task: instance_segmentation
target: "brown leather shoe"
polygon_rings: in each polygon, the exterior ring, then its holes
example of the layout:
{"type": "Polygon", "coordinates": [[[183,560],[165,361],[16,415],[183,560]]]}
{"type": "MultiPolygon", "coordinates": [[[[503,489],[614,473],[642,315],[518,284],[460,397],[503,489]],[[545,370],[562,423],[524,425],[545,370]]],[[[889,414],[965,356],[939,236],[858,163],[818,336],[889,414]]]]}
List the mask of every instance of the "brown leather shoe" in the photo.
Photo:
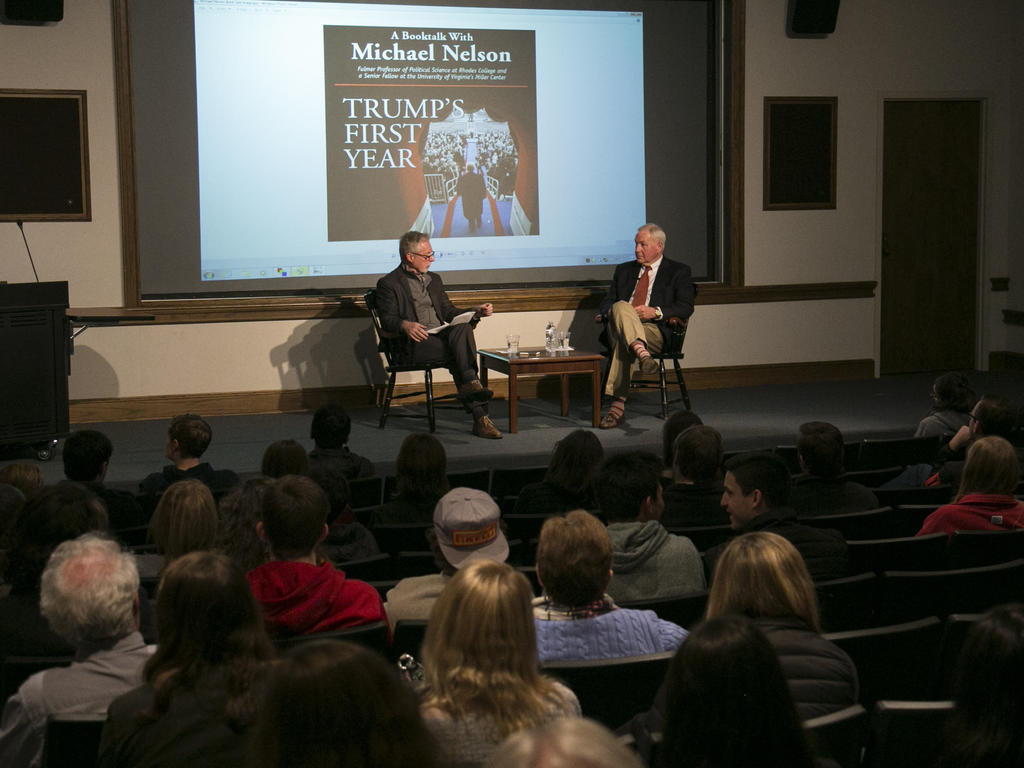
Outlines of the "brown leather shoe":
{"type": "Polygon", "coordinates": [[[471,401],[485,401],[490,400],[493,396],[492,390],[483,387],[479,380],[474,380],[461,384],[457,390],[457,394],[460,398],[471,401]]]}
{"type": "Polygon", "coordinates": [[[640,361],[639,364],[640,371],[645,375],[652,375],[658,373],[659,369],[658,361],[654,357],[649,357],[640,361]]]}
{"type": "Polygon", "coordinates": [[[472,431],[473,435],[483,438],[492,439],[500,439],[503,437],[502,433],[498,430],[489,417],[485,415],[475,420],[472,431]]]}

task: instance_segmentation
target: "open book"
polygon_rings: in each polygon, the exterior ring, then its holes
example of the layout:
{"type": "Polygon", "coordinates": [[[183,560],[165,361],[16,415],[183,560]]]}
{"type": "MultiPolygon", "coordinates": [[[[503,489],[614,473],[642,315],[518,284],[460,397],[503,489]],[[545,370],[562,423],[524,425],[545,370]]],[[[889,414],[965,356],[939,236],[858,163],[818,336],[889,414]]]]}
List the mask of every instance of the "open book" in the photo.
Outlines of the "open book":
{"type": "Polygon", "coordinates": [[[476,314],[475,310],[471,310],[462,313],[453,318],[451,321],[430,329],[428,330],[428,334],[435,334],[447,327],[460,324],[467,323],[474,319],[476,314]]]}

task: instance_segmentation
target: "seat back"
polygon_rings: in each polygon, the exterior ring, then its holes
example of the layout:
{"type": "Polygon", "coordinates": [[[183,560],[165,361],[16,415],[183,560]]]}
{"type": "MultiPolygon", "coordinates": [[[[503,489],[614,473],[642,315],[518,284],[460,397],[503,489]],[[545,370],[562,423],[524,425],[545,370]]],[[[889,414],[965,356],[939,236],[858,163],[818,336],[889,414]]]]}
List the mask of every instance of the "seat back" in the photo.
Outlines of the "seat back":
{"type": "Polygon", "coordinates": [[[955,531],[949,539],[948,568],[966,568],[990,565],[1007,562],[1024,557],[1024,529],[1009,531],[955,531]]]}
{"type": "Polygon", "coordinates": [[[676,652],[671,652],[596,661],[570,661],[546,662],[542,664],[544,672],[560,679],[575,692],[580,702],[583,716],[594,719],[610,728],[616,728],[637,714],[646,711],[651,707],[658,689],[666,675],[669,664],[676,652]]]}
{"type": "Polygon", "coordinates": [[[381,551],[394,556],[400,551],[422,551],[429,548],[427,532],[433,528],[432,524],[416,523],[375,524],[371,529],[381,551]]]}
{"type": "Polygon", "coordinates": [[[376,507],[382,504],[383,496],[384,478],[377,476],[358,478],[348,481],[350,493],[350,506],[354,509],[369,507],[376,507]]]}
{"type": "Polygon", "coordinates": [[[946,719],[953,708],[953,701],[906,701],[884,700],[877,703],[871,719],[868,743],[863,762],[864,768],[931,768],[937,764],[941,752],[942,738],[946,719]]]}
{"type": "Polygon", "coordinates": [[[384,620],[370,623],[352,627],[310,634],[274,637],[273,641],[279,652],[283,653],[289,649],[307,642],[326,639],[342,640],[359,644],[388,656],[390,639],[388,624],[384,620]]]}
{"type": "Polygon", "coordinates": [[[92,768],[97,764],[102,730],[108,716],[104,714],[70,714],[50,715],[47,721],[45,734],[42,764],[43,768],[92,768]]]}
{"type": "Polygon", "coordinates": [[[847,541],[852,570],[856,572],[870,571],[879,574],[888,570],[934,571],[943,569],[946,562],[947,535],[940,532],[919,537],[915,536],[864,540],[847,541]]]}
{"type": "Polygon", "coordinates": [[[861,572],[854,576],[818,582],[814,584],[820,611],[820,620],[824,632],[833,632],[867,628],[875,625],[875,605],[878,580],[873,572],[861,572]]]}
{"type": "Polygon", "coordinates": [[[393,574],[392,557],[386,553],[382,553],[365,558],[335,563],[336,567],[344,572],[348,578],[358,579],[365,581],[381,580],[391,578],[393,574]]]}
{"type": "Polygon", "coordinates": [[[883,507],[871,510],[828,515],[816,515],[800,517],[798,521],[802,524],[818,528],[832,529],[840,531],[845,539],[873,539],[884,535],[888,509],[883,507]]]}
{"type": "Polygon", "coordinates": [[[543,481],[548,468],[544,466],[523,467],[494,467],[491,476],[491,495],[500,502],[506,497],[517,496],[524,486],[543,481]]]}
{"type": "Polygon", "coordinates": [[[1019,600],[1024,592],[1024,558],[1007,563],[976,568],[925,572],[893,571],[884,572],[879,604],[880,619],[887,621],[904,621],[926,615],[943,617],[956,612],[982,612],[996,605],[1019,600]]]}
{"type": "Polygon", "coordinates": [[[704,590],[673,597],[620,602],[620,607],[625,608],[645,610],[653,610],[659,618],[676,624],[685,628],[690,629],[704,618],[709,594],[708,590],[704,590]]]}
{"type": "Polygon", "coordinates": [[[378,311],[376,297],[376,289],[370,289],[365,292],[363,296],[364,301],[369,312],[375,333],[378,340],[378,348],[384,355],[389,367],[394,364],[392,343],[394,338],[391,334],[386,334],[382,328],[378,311]]]}
{"type": "Polygon", "coordinates": [[[858,469],[876,469],[898,465],[904,467],[915,464],[932,463],[940,446],[939,435],[924,437],[873,439],[865,439],[861,443],[858,459],[858,469]]]}
{"type": "Polygon", "coordinates": [[[824,637],[837,645],[849,655],[857,668],[860,687],[860,703],[870,710],[876,701],[883,699],[928,699],[932,694],[934,683],[934,672],[937,662],[943,627],[942,621],[933,616],[922,620],[895,625],[825,634],[824,637]]]}
{"type": "Polygon", "coordinates": [[[841,710],[805,721],[803,725],[815,754],[818,758],[834,760],[842,768],[860,768],[862,750],[866,742],[868,727],[868,713],[859,703],[841,710]]]}

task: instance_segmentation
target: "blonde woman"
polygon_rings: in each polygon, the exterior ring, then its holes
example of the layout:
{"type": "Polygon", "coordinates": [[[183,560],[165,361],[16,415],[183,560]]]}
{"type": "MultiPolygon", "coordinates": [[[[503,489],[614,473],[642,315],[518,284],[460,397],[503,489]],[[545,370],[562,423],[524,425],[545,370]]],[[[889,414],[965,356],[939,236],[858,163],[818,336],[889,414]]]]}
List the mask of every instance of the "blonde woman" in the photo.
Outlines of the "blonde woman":
{"type": "Polygon", "coordinates": [[[190,552],[208,550],[215,545],[218,527],[217,509],[210,488],[197,479],[186,479],[171,484],[161,496],[150,522],[150,534],[159,554],[137,555],[137,564],[142,577],[158,576],[166,566],[174,560],[190,552]]]}
{"type": "Polygon", "coordinates": [[[706,619],[732,614],[749,617],[767,637],[777,652],[794,701],[802,718],[807,719],[837,711],[858,702],[858,682],[856,669],[848,654],[821,636],[815,589],[801,555],[787,539],[772,533],[762,531],[749,533],[736,538],[727,546],[718,561],[707,607],[706,619]]]}
{"type": "Polygon", "coordinates": [[[941,507],[927,517],[917,536],[943,531],[950,535],[957,530],[1011,530],[1024,527],[1024,506],[1013,495],[1020,479],[1020,463],[1014,447],[1004,438],[997,436],[988,436],[976,439],[969,448],[958,491],[952,503],[941,507]]]}
{"type": "Polygon", "coordinates": [[[481,559],[456,572],[432,609],[423,648],[425,695],[422,709],[427,725],[447,751],[448,760],[457,765],[480,765],[507,736],[522,730],[534,728],[558,718],[580,716],[580,705],[574,693],[563,685],[540,675],[531,605],[532,591],[525,577],[506,564],[481,559]]]}

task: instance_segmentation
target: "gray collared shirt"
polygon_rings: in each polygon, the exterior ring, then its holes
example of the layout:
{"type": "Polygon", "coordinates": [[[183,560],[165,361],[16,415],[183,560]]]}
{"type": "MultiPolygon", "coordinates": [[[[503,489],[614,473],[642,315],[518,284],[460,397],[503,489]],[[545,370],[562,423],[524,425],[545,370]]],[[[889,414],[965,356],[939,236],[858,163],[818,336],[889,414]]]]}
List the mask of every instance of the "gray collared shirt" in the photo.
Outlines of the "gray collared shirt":
{"type": "Polygon", "coordinates": [[[406,269],[405,273],[409,280],[409,285],[418,322],[428,329],[434,328],[442,324],[435,310],[427,289],[434,277],[429,272],[422,274],[406,269]]]}

